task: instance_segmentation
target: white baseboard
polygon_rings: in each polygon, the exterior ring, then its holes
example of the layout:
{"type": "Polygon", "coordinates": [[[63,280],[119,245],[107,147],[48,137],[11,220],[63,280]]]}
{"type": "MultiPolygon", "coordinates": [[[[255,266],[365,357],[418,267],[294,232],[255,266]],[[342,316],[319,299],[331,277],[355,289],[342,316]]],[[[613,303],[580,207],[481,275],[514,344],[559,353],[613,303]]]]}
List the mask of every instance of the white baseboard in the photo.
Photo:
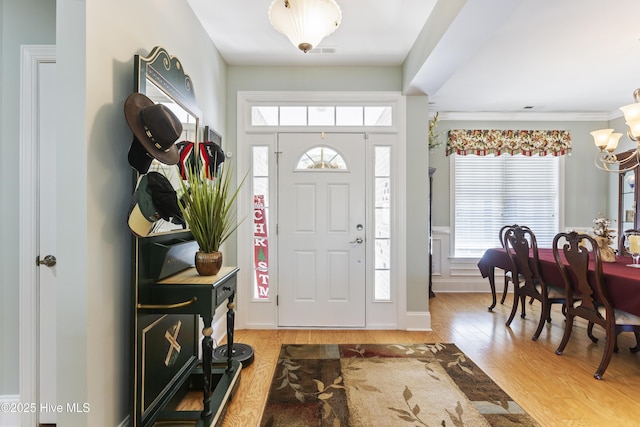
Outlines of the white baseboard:
{"type": "Polygon", "coordinates": [[[405,315],[405,330],[410,331],[432,331],[431,324],[431,315],[429,311],[425,312],[407,312],[405,315]]]}
{"type": "Polygon", "coordinates": [[[381,323],[370,323],[366,325],[365,330],[397,330],[398,328],[397,324],[381,323]]]}
{"type": "Polygon", "coordinates": [[[276,329],[280,328],[275,324],[274,323],[258,322],[254,322],[252,323],[247,323],[244,329],[263,329],[267,330],[270,329],[276,329]]]}
{"type": "Polygon", "coordinates": [[[18,407],[20,403],[20,395],[0,395],[0,426],[7,427],[20,427],[21,423],[20,421],[21,413],[17,411],[18,407]],[[13,407],[17,410],[12,410],[13,407]]]}
{"type": "Polygon", "coordinates": [[[214,332],[212,336],[214,342],[219,344],[227,335],[227,329],[226,314],[223,316],[221,316],[214,320],[213,326],[214,332]]]}
{"type": "MultiPolygon", "coordinates": [[[[466,292],[471,293],[483,293],[485,292],[490,293],[490,286],[488,280],[484,278],[484,281],[478,282],[472,282],[468,281],[464,282],[459,280],[441,281],[433,281],[433,292],[437,294],[438,292],[451,293],[453,292],[460,293],[466,292]]],[[[496,292],[502,292],[504,286],[502,281],[496,280],[496,292]]]]}
{"type": "MultiPolygon", "coordinates": [[[[0,395],[0,426],[5,427],[21,427],[21,413],[17,411],[20,403],[24,404],[24,402],[20,402],[20,395],[0,395]],[[16,409],[14,412],[12,407],[16,409]]],[[[130,416],[128,416],[116,427],[130,427],[130,416]]]]}

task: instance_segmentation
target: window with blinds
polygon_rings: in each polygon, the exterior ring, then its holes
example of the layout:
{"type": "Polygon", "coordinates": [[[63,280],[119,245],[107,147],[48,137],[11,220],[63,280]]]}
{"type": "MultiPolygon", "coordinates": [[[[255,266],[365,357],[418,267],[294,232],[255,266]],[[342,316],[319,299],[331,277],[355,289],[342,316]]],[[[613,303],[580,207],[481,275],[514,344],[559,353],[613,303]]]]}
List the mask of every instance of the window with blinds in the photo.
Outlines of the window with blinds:
{"type": "Polygon", "coordinates": [[[516,224],[529,226],[535,234],[539,247],[550,247],[553,238],[559,229],[560,183],[560,158],[553,156],[538,156],[504,155],[497,156],[452,155],[453,180],[452,184],[454,213],[453,235],[454,257],[480,257],[487,248],[500,246],[498,235],[501,226],[509,224],[516,224]]]}

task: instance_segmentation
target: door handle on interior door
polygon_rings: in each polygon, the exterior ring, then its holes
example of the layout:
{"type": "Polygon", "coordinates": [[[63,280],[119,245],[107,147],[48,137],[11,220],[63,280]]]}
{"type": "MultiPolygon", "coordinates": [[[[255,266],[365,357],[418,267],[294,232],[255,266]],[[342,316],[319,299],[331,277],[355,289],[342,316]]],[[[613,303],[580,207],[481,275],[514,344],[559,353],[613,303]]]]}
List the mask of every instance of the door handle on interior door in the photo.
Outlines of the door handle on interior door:
{"type": "Polygon", "coordinates": [[[48,255],[44,257],[45,258],[41,260],[39,254],[36,259],[36,264],[39,265],[45,265],[49,267],[52,267],[56,265],[57,261],[56,257],[52,255],[48,255]]]}
{"type": "Polygon", "coordinates": [[[349,242],[351,244],[361,244],[363,243],[363,239],[359,237],[357,238],[353,241],[349,242]]]}

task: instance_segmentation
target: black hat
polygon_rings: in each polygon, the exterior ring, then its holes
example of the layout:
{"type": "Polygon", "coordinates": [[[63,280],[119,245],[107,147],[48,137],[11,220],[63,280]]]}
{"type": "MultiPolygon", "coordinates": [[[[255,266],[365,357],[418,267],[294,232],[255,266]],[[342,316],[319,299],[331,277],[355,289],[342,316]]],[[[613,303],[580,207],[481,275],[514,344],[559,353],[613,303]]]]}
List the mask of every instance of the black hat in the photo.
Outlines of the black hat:
{"type": "Polygon", "coordinates": [[[129,164],[141,174],[147,173],[154,158],[151,156],[138,140],[134,137],[128,153],[128,160],[129,164]]]}
{"type": "Polygon", "coordinates": [[[130,95],[125,102],[124,113],[128,124],[137,139],[151,156],[164,164],[171,165],[178,163],[179,157],[175,143],[182,133],[182,124],[172,111],[164,104],[157,104],[143,94],[137,92],[130,95]]]}
{"type": "MultiPolygon", "coordinates": [[[[176,192],[166,177],[160,173],[156,172],[151,172],[141,177],[132,198],[128,222],[131,231],[138,237],[145,237],[151,232],[154,222],[160,219],[169,221],[171,217],[178,218],[182,217],[178,204],[176,192]]],[[[182,221],[177,221],[177,223],[182,223],[182,221]]]]}

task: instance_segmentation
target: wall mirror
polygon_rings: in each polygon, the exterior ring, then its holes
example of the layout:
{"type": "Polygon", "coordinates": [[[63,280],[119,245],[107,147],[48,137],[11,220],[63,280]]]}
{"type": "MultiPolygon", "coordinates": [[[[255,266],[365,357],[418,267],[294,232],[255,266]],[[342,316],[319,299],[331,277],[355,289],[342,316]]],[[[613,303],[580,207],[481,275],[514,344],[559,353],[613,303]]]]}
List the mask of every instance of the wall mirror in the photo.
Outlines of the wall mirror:
{"type": "MultiPolygon", "coordinates": [[[[135,90],[144,94],[156,103],[164,103],[181,120],[183,127],[183,132],[177,143],[192,143],[193,153],[197,152],[199,125],[201,113],[196,103],[194,89],[190,77],[186,74],[179,60],[168,53],[164,48],[156,46],[147,57],[135,55],[135,90]]],[[[167,177],[179,194],[181,187],[180,165],[166,165],[154,159],[148,171],[158,171],[167,177]]],[[[179,231],[183,230],[184,226],[160,219],[155,223],[150,235],[179,231]]]]}

